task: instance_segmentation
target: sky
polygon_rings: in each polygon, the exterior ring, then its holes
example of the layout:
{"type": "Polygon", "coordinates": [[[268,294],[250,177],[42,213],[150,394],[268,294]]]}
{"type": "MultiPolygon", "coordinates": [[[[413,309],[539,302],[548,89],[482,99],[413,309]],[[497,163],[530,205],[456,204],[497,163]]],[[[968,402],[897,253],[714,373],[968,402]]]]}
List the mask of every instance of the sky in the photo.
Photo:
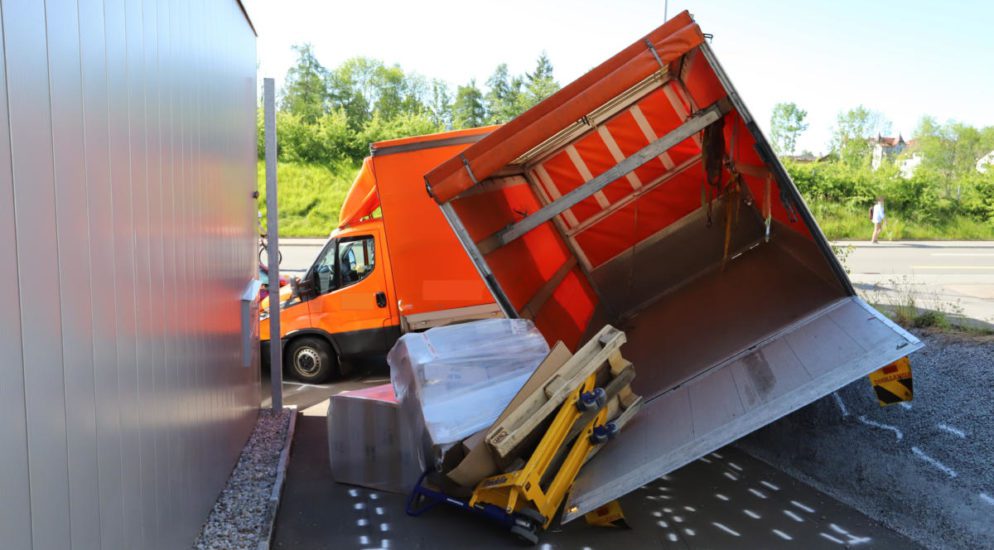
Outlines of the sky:
{"type": "MultiPolygon", "coordinates": [[[[837,113],[861,105],[880,112],[891,122],[891,133],[910,137],[923,114],[936,117],[940,122],[955,120],[980,127],[994,125],[994,72],[987,63],[994,61],[994,1],[886,2],[879,0],[792,1],[760,0],[669,0],[669,16],[688,9],[704,32],[714,35],[712,48],[755,118],[767,132],[772,108],[777,102],[794,102],[808,113],[809,128],[799,140],[798,151],[826,152],[837,113]]],[[[558,82],[564,86],[663,23],[665,0],[351,0],[243,0],[258,33],[259,77],[273,77],[280,87],[295,57],[292,44],[311,43],[320,62],[330,68],[355,55],[376,58],[430,78],[442,78],[453,88],[474,79],[481,86],[499,63],[507,63],[513,75],[531,71],[543,50],[551,58],[558,82]]]]}

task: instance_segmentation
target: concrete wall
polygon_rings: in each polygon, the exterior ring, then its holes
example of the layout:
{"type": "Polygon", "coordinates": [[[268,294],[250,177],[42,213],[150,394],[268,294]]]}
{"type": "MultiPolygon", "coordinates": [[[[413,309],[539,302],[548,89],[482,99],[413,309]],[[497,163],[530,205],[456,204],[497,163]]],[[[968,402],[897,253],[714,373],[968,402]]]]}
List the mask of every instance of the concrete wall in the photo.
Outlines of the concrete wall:
{"type": "Polygon", "coordinates": [[[190,546],[224,483],[253,424],[258,403],[258,369],[241,367],[239,296],[255,272],[255,254],[255,35],[236,0],[0,0],[0,393],[0,548],[181,548],[190,546]]]}

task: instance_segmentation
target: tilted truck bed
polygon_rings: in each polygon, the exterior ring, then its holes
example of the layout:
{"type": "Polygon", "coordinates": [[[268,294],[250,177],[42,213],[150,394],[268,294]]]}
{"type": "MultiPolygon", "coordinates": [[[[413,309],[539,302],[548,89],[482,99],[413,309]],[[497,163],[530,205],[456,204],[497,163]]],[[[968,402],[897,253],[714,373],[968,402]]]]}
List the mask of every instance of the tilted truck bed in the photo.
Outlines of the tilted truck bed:
{"type": "Polygon", "coordinates": [[[633,389],[647,399],[643,409],[616,439],[588,463],[577,479],[564,511],[566,522],[727,444],[921,347],[921,342],[860,300],[810,213],[691,17],[685,11],[549,98],[426,174],[428,188],[505,315],[531,317],[550,343],[561,339],[572,349],[608,322],[626,331],[628,342],[621,351],[637,366],[633,389]]]}

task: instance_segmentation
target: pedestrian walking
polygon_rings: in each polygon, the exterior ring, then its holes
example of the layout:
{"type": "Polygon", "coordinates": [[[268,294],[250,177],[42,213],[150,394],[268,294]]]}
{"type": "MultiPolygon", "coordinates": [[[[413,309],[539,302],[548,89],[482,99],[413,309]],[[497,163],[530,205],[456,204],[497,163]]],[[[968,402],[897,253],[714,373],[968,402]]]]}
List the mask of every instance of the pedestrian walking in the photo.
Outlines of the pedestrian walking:
{"type": "Polygon", "coordinates": [[[880,195],[870,210],[870,219],[874,226],[871,242],[875,244],[878,243],[878,239],[885,221],[884,202],[884,198],[880,195]]]}

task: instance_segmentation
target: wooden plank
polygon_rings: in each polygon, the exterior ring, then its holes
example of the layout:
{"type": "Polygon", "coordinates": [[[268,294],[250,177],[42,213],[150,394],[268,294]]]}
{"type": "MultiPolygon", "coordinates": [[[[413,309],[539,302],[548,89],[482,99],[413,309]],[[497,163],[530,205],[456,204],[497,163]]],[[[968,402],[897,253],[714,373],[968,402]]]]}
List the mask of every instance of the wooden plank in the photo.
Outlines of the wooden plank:
{"type": "Polygon", "coordinates": [[[607,324],[560,368],[556,376],[539,392],[534,393],[504,419],[496,423],[488,433],[485,440],[499,459],[505,458],[533,431],[551,414],[561,405],[571,391],[598,368],[607,362],[609,357],[619,349],[626,341],[624,333],[607,324]]]}
{"type": "Polygon", "coordinates": [[[727,99],[722,99],[692,117],[675,129],[637,152],[595,178],[578,187],[520,221],[486,238],[477,245],[482,254],[486,254],[515,240],[602,189],[615,180],[624,176],[650,161],[669,149],[701,131],[706,127],[719,119],[731,109],[727,99]]]}

